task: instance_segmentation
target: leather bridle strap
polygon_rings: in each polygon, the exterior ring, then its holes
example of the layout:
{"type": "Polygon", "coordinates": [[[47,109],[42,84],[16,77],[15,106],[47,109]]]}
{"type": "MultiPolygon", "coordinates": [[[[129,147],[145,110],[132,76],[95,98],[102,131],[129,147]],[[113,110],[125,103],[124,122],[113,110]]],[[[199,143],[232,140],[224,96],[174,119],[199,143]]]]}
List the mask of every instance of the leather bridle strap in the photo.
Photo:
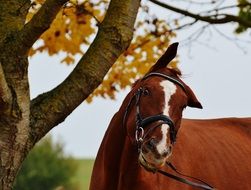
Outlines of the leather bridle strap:
{"type": "Polygon", "coordinates": [[[143,80],[151,76],[158,76],[163,78],[174,83],[178,85],[182,88],[185,93],[186,91],[187,93],[186,88],[182,82],[175,78],[169,76],[165,74],[157,72],[152,72],[148,74],[141,79],[143,80]]]}
{"type": "MultiPolygon", "coordinates": [[[[161,121],[165,124],[168,124],[170,128],[170,139],[172,144],[174,144],[176,139],[176,133],[174,124],[172,120],[167,116],[163,114],[153,115],[155,116],[150,116],[146,118],[142,118],[140,112],[140,99],[141,95],[143,92],[144,91],[142,87],[141,86],[130,100],[126,108],[126,110],[123,119],[123,128],[124,128],[126,117],[129,111],[129,108],[134,98],[136,99],[136,127],[137,125],[136,131],[136,141],[143,140],[142,138],[144,134],[144,127],[152,123],[157,121],[161,121]],[[137,136],[139,136],[137,134],[141,134],[139,139],[137,136]]],[[[182,88],[185,93],[186,93],[186,89],[183,83],[177,79],[169,76],[165,74],[157,72],[151,72],[144,76],[141,80],[144,80],[152,76],[158,76],[170,81],[176,84],[182,88]]]]}
{"type": "Polygon", "coordinates": [[[175,144],[176,138],[176,133],[174,124],[170,117],[167,116],[162,114],[158,114],[158,115],[151,116],[144,118],[140,121],[141,126],[144,128],[144,126],[146,126],[152,123],[157,121],[161,121],[162,124],[167,124],[170,128],[170,139],[173,145],[174,142],[175,144]]]}
{"type": "Polygon", "coordinates": [[[190,176],[185,175],[178,171],[177,170],[171,163],[166,163],[167,165],[168,166],[174,171],[178,174],[184,176],[182,177],[187,177],[200,182],[201,183],[194,182],[190,180],[177,176],[162,170],[157,170],[157,172],[161,174],[177,181],[194,187],[205,190],[214,190],[216,189],[212,187],[212,186],[201,180],[190,176]]]}
{"type": "Polygon", "coordinates": [[[143,141],[144,133],[143,135],[145,127],[152,123],[156,122],[157,121],[161,121],[163,125],[164,124],[167,124],[170,128],[170,139],[172,144],[174,144],[176,140],[176,133],[174,124],[170,117],[167,116],[163,114],[159,114],[151,116],[145,117],[147,118],[142,118],[140,111],[140,97],[144,90],[142,87],[140,87],[135,94],[136,98],[136,104],[135,102],[136,107],[136,139],[138,141],[143,141]],[[138,136],[137,134],[141,134],[141,136],[139,139],[137,136],[138,136]]]}

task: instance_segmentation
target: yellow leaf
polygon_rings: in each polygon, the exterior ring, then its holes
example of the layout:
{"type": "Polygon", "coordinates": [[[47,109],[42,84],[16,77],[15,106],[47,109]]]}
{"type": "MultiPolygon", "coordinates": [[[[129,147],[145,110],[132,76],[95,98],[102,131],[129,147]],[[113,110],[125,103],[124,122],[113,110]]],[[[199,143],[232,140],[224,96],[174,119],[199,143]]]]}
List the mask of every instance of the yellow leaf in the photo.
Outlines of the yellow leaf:
{"type": "Polygon", "coordinates": [[[62,60],[61,59],[61,63],[71,64],[74,63],[75,60],[72,56],[68,55],[62,60]]]}

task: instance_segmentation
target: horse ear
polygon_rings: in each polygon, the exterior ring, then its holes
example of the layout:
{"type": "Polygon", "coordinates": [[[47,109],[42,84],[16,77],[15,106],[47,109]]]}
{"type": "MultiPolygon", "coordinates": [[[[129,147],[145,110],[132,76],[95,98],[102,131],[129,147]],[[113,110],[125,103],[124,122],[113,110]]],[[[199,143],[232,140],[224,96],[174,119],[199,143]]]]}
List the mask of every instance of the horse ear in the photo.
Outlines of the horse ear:
{"type": "Polygon", "coordinates": [[[179,43],[177,42],[172,44],[171,44],[166,51],[155,64],[156,65],[153,65],[149,72],[152,72],[162,68],[167,67],[168,64],[176,57],[178,45],[179,43]]]}
{"type": "Polygon", "coordinates": [[[203,108],[200,102],[199,102],[197,98],[191,89],[186,84],[186,93],[188,97],[188,106],[191,107],[202,109],[203,108]]]}

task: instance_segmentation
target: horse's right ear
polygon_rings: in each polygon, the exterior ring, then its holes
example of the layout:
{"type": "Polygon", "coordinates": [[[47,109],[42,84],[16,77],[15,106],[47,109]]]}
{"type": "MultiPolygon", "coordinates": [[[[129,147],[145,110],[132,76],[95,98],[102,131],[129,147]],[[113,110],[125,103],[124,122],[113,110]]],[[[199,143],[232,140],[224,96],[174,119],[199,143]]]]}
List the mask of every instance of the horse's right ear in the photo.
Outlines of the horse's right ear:
{"type": "Polygon", "coordinates": [[[170,62],[176,57],[178,45],[179,43],[177,42],[172,44],[171,44],[166,51],[160,58],[152,67],[149,71],[149,72],[153,72],[158,70],[159,69],[167,67],[170,62]]]}

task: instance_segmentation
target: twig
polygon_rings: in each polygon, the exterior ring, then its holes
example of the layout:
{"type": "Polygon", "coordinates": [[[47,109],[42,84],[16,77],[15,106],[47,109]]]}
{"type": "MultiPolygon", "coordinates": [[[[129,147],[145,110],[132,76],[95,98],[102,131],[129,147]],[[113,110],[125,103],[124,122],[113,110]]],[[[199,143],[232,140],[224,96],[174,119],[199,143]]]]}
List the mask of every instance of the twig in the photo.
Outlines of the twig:
{"type": "Polygon", "coordinates": [[[237,8],[242,8],[247,6],[251,6],[251,3],[243,3],[239,4],[235,5],[237,4],[233,5],[231,5],[223,7],[213,9],[201,12],[199,13],[202,14],[209,13],[222,11],[223,10],[237,8]]]}
{"type": "MultiPolygon", "coordinates": [[[[210,0],[212,1],[207,1],[199,2],[192,0],[180,0],[178,1],[183,1],[183,2],[192,4],[201,5],[205,5],[214,4],[218,2],[216,1],[214,1],[210,0]]],[[[174,0],[176,1],[178,0],[174,0]]]]}
{"type": "Polygon", "coordinates": [[[239,42],[250,43],[251,43],[251,41],[245,40],[246,41],[242,40],[241,40],[238,38],[233,38],[229,36],[228,36],[224,33],[219,30],[215,27],[213,25],[213,29],[221,36],[229,41],[234,42],[235,46],[238,48],[245,54],[247,53],[247,49],[246,51],[245,48],[241,46],[239,42]]]}
{"type": "Polygon", "coordinates": [[[217,18],[217,14],[208,16],[202,16],[198,14],[195,14],[191,12],[175,7],[172,6],[161,2],[157,0],[148,0],[151,2],[162,7],[180,14],[205,22],[212,24],[223,24],[231,22],[235,22],[243,25],[250,28],[251,26],[251,21],[246,20],[234,15],[226,14],[221,14],[222,18],[216,19],[214,18],[217,18]]]}
{"type": "Polygon", "coordinates": [[[194,20],[193,22],[187,23],[185,24],[172,29],[170,29],[170,32],[184,29],[195,24],[198,20],[194,20]]]}

